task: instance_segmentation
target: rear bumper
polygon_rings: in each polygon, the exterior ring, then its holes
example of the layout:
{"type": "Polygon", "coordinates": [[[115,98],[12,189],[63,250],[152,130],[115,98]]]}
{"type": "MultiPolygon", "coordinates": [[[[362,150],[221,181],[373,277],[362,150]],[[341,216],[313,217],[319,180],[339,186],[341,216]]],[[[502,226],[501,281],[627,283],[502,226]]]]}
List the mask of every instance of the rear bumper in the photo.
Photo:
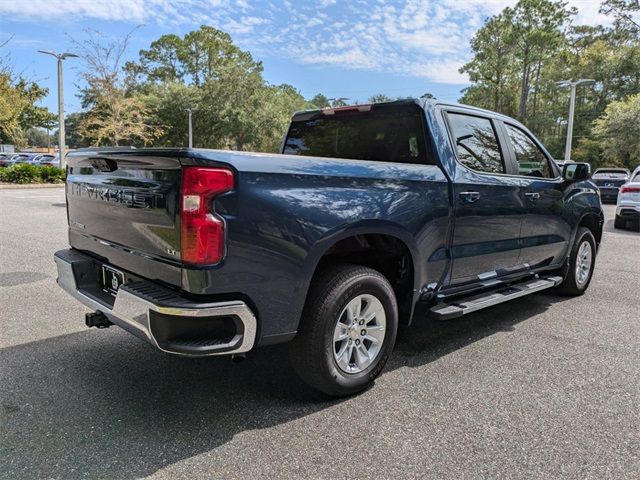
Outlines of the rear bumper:
{"type": "Polygon", "coordinates": [[[619,188],[615,187],[599,187],[600,195],[602,201],[610,201],[615,202],[617,199],[619,192],[619,188]]]}
{"type": "Polygon", "coordinates": [[[616,216],[623,217],[634,218],[638,218],[640,215],[640,204],[619,204],[616,208],[616,216]]]}
{"type": "Polygon", "coordinates": [[[140,279],[132,275],[126,275],[127,283],[119,288],[115,297],[102,291],[98,278],[102,264],[95,259],[72,249],[55,252],[55,260],[57,265],[59,286],[89,308],[104,313],[110,321],[163,351],[180,355],[197,356],[244,353],[252,349],[256,339],[257,321],[251,309],[241,300],[209,303],[197,303],[183,297],[171,290],[154,283],[140,279]]]}

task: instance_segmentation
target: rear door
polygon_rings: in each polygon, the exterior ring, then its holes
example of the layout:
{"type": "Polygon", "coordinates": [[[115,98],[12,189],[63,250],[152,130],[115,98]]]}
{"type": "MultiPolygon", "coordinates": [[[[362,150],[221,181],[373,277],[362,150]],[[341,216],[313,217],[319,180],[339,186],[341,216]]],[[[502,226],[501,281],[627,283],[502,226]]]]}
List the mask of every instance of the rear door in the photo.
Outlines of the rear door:
{"type": "Polygon", "coordinates": [[[469,111],[456,109],[445,112],[449,130],[458,161],[454,176],[454,198],[455,222],[452,246],[452,265],[450,286],[486,281],[509,274],[516,268],[519,255],[519,239],[523,209],[519,182],[508,174],[512,173],[512,164],[506,161],[506,153],[503,149],[504,140],[491,117],[469,111]]]}
{"type": "Polygon", "coordinates": [[[533,136],[518,125],[504,122],[503,125],[510,158],[514,161],[519,180],[521,201],[524,206],[524,212],[520,242],[521,246],[519,264],[527,264],[533,268],[561,263],[568,247],[571,233],[571,227],[565,216],[563,181],[559,171],[553,164],[552,160],[533,136]]]}

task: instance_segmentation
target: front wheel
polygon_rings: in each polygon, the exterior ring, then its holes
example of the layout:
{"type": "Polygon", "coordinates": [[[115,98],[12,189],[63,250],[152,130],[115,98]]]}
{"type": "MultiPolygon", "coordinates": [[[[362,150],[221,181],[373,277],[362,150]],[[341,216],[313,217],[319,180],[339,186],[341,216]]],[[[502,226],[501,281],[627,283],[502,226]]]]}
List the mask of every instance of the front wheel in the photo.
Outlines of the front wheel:
{"type": "Polygon", "coordinates": [[[568,261],[568,269],[566,273],[565,278],[558,288],[560,293],[568,295],[582,295],[586,290],[590,283],[595,265],[596,253],[596,244],[595,239],[590,230],[584,227],[579,227],[568,261]]]}
{"type": "Polygon", "coordinates": [[[337,265],[322,271],[314,280],[309,293],[298,333],[290,346],[290,355],[293,367],[304,381],[324,393],[333,396],[344,396],[356,393],[368,387],[381,372],[393,348],[397,332],[398,316],[395,294],[387,279],[380,273],[368,267],[352,265],[337,265]]]}

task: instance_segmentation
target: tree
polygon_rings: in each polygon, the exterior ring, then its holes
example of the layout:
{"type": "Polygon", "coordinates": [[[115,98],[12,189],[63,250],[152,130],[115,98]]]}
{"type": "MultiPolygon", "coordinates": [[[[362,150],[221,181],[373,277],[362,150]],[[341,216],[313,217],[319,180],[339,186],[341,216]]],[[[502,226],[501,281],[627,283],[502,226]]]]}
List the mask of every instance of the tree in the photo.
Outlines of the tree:
{"type": "Polygon", "coordinates": [[[640,91],[640,35],[631,28],[627,17],[636,18],[635,7],[637,0],[606,0],[602,11],[614,17],[613,27],[571,25],[575,10],[567,8],[564,2],[545,0],[520,0],[513,8],[507,7],[499,14],[488,19],[476,33],[471,43],[473,58],[460,69],[469,75],[472,84],[463,91],[461,102],[493,110],[518,118],[530,127],[554,155],[561,155],[565,144],[569,94],[566,89],[560,89],[555,83],[560,80],[590,78],[596,81],[595,86],[578,88],[575,115],[574,132],[575,158],[591,158],[601,156],[601,146],[592,131],[595,119],[601,116],[611,101],[623,100],[640,91]]]}
{"type": "Polygon", "coordinates": [[[616,101],[609,104],[606,109],[604,115],[595,122],[594,131],[602,146],[604,159],[611,164],[623,165],[631,169],[637,166],[640,161],[640,93],[630,97],[624,101],[616,101]]]}
{"type": "Polygon", "coordinates": [[[519,118],[524,121],[527,117],[527,103],[531,88],[536,86],[539,82],[543,63],[555,54],[563,44],[564,37],[562,28],[569,18],[576,13],[575,9],[565,10],[566,3],[560,1],[538,0],[520,0],[513,11],[513,41],[516,47],[515,57],[520,67],[520,95],[518,113],[519,118]]]}
{"type": "MultiPolygon", "coordinates": [[[[70,148],[74,148],[89,147],[92,142],[88,139],[82,137],[79,130],[82,123],[87,114],[86,112],[74,112],[67,115],[65,121],[65,141],[70,148]]],[[[58,132],[56,131],[52,132],[54,138],[57,139],[58,132]]]]}
{"type": "Polygon", "coordinates": [[[153,84],[147,88],[143,97],[146,105],[149,109],[152,123],[162,128],[162,133],[156,140],[156,144],[171,147],[186,146],[188,142],[188,119],[186,108],[201,108],[193,114],[193,124],[196,130],[194,138],[195,146],[214,146],[203,138],[202,121],[203,123],[202,108],[203,103],[201,90],[192,85],[188,85],[179,81],[153,84]]]}
{"type": "Polygon", "coordinates": [[[347,101],[350,99],[346,97],[336,97],[338,98],[334,98],[328,99],[328,100],[330,104],[330,107],[338,107],[347,106],[347,101]]]}
{"type": "Polygon", "coordinates": [[[30,128],[39,127],[46,127],[49,121],[56,117],[45,107],[36,106],[36,102],[47,95],[47,89],[42,88],[38,84],[21,79],[14,82],[10,73],[0,73],[0,143],[13,143],[21,147],[26,145],[26,133],[30,128]]]}
{"type": "MultiPolygon", "coordinates": [[[[26,146],[27,140],[27,130],[36,127],[45,127],[55,116],[45,107],[38,106],[37,103],[48,94],[48,90],[15,74],[5,58],[0,57],[0,143],[13,143],[20,147],[26,146]]],[[[0,48],[4,47],[11,39],[0,45],[0,48]]]]}
{"type": "Polygon", "coordinates": [[[481,29],[477,31],[471,42],[471,49],[474,55],[472,60],[460,68],[460,73],[467,73],[475,86],[468,89],[466,95],[474,97],[475,103],[499,112],[511,111],[514,103],[513,92],[507,87],[513,68],[515,45],[512,38],[513,32],[513,9],[506,8],[501,14],[490,18],[481,29]]]}
{"type": "MultiPolygon", "coordinates": [[[[151,81],[172,82],[183,80],[186,72],[183,63],[186,54],[184,42],[180,37],[174,34],[167,34],[152,42],[148,50],[141,50],[139,54],[140,58],[140,73],[146,74],[151,81]]],[[[132,62],[127,65],[129,69],[136,64],[132,62]]]]}
{"type": "Polygon", "coordinates": [[[84,61],[84,67],[80,72],[80,76],[86,83],[81,93],[82,105],[89,110],[80,120],[77,132],[95,145],[120,145],[124,143],[148,145],[162,133],[161,127],[149,123],[150,111],[135,90],[135,79],[123,66],[124,57],[132,32],[117,40],[106,40],[102,33],[87,29],[87,38],[82,41],[73,40],[76,49],[84,61]]]}
{"type": "Polygon", "coordinates": [[[319,109],[326,108],[330,107],[330,103],[328,98],[325,95],[318,93],[310,100],[309,99],[310,107],[312,108],[319,109]]]}
{"type": "Polygon", "coordinates": [[[45,147],[49,146],[50,139],[46,131],[40,128],[32,127],[27,130],[26,135],[27,141],[27,145],[34,147],[45,147]]]}
{"type": "Polygon", "coordinates": [[[600,12],[605,14],[614,16],[616,27],[620,29],[627,30],[629,33],[637,35],[640,31],[640,0],[606,0],[601,4],[600,12]]]}
{"type": "Polygon", "coordinates": [[[203,25],[197,30],[189,32],[182,38],[173,34],[163,35],[157,40],[151,43],[150,48],[141,50],[139,54],[139,63],[131,62],[127,64],[127,70],[131,73],[143,75],[149,82],[167,82],[184,81],[201,87],[208,81],[218,79],[230,68],[243,70],[247,73],[262,73],[262,64],[254,60],[249,52],[242,50],[234,45],[230,35],[213,27],[203,25]]]}
{"type": "Polygon", "coordinates": [[[390,97],[384,94],[383,95],[382,93],[371,96],[368,101],[370,103],[379,103],[390,102],[394,100],[390,97]]]}

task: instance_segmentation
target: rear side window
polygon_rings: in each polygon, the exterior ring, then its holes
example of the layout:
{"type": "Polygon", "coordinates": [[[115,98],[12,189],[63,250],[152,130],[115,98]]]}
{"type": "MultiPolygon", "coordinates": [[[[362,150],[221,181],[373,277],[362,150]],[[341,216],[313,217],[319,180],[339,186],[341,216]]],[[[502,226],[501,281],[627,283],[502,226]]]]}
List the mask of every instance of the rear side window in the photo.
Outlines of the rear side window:
{"type": "Polygon", "coordinates": [[[307,120],[293,121],[287,136],[283,153],[297,155],[418,164],[436,164],[427,157],[421,112],[418,107],[374,107],[370,111],[364,112],[338,111],[333,114],[319,114],[307,120]]]}
{"type": "Polygon", "coordinates": [[[525,132],[511,125],[505,124],[506,130],[514,150],[518,167],[518,175],[547,178],[552,178],[554,175],[550,167],[548,160],[542,151],[525,132]]]}
{"type": "Polygon", "coordinates": [[[463,114],[447,113],[459,161],[469,168],[480,172],[497,173],[504,173],[505,169],[495,130],[490,119],[463,114]]]}

